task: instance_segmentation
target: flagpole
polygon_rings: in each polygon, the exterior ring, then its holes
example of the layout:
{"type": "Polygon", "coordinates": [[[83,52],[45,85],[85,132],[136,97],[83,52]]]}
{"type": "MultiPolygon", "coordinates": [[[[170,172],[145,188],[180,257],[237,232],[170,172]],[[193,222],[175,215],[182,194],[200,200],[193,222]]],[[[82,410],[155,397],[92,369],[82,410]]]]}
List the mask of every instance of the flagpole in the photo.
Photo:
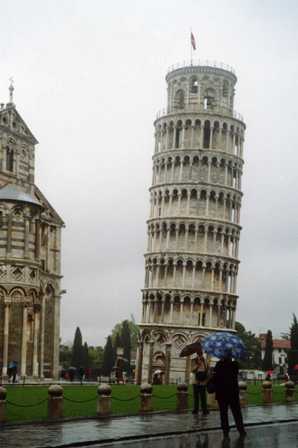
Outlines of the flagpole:
{"type": "Polygon", "coordinates": [[[190,27],[190,57],[191,67],[193,64],[193,49],[191,40],[192,30],[190,27]]]}

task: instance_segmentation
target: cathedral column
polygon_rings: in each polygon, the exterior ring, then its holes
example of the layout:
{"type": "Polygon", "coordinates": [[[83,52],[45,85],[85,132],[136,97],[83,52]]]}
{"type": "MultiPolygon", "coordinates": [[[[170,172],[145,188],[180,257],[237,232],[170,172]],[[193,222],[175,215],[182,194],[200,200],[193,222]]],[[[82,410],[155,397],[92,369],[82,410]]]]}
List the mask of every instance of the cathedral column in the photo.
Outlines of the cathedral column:
{"type": "Polygon", "coordinates": [[[24,219],[24,254],[24,258],[29,258],[29,221],[27,216],[25,216],[24,219]]]}
{"type": "Polygon", "coordinates": [[[34,327],[33,346],[33,377],[38,377],[38,339],[39,321],[40,315],[39,311],[35,310],[34,315],[34,327]]]}
{"type": "Polygon", "coordinates": [[[39,374],[40,378],[44,378],[44,351],[45,331],[45,309],[46,303],[44,294],[42,294],[41,314],[41,318],[40,327],[41,327],[40,332],[40,357],[39,370],[40,368],[39,374]]]}
{"type": "Polygon", "coordinates": [[[61,296],[60,294],[54,297],[54,338],[53,345],[54,343],[53,352],[53,370],[52,374],[54,379],[59,379],[59,347],[60,325],[60,308],[61,296]]]}
{"type": "Polygon", "coordinates": [[[9,334],[9,330],[10,310],[10,303],[4,303],[4,328],[3,349],[3,358],[2,375],[5,376],[7,375],[8,358],[8,354],[9,334]]]}
{"type": "Polygon", "coordinates": [[[28,312],[26,303],[25,305],[24,303],[23,312],[23,317],[22,334],[21,355],[21,366],[20,370],[21,376],[26,376],[27,358],[27,316],[28,312]]]}
{"type": "Polygon", "coordinates": [[[8,214],[8,218],[7,239],[7,243],[6,252],[8,256],[11,254],[12,238],[12,212],[8,214]]]}

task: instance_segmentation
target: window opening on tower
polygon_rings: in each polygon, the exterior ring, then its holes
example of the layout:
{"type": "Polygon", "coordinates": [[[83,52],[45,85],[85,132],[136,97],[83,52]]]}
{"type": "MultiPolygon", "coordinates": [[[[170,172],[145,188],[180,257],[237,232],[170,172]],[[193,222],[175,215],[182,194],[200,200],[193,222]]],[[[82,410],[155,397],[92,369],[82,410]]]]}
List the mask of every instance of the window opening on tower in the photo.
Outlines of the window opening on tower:
{"type": "Polygon", "coordinates": [[[203,135],[203,148],[209,148],[210,142],[210,123],[207,119],[204,124],[203,135]]]}
{"type": "Polygon", "coordinates": [[[177,127],[175,133],[175,147],[176,149],[180,147],[181,133],[182,130],[181,127],[177,127]]]}

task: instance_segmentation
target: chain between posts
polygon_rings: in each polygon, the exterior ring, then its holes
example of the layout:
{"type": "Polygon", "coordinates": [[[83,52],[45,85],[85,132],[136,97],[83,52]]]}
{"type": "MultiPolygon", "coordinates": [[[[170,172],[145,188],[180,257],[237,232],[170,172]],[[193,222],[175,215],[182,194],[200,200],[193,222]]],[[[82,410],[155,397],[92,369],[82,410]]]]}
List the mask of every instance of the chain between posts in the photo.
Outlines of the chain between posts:
{"type": "Polygon", "coordinates": [[[158,399],[170,399],[177,396],[175,392],[174,394],[172,394],[168,396],[161,396],[153,394],[152,397],[158,399]]]}
{"type": "Polygon", "coordinates": [[[111,399],[117,401],[124,402],[135,401],[133,400],[137,399],[141,397],[138,395],[135,396],[130,398],[124,399],[117,397],[111,396],[111,399]]]}
{"type": "Polygon", "coordinates": [[[83,400],[76,400],[69,398],[65,396],[64,395],[64,399],[67,401],[79,404],[87,403],[93,401],[95,401],[97,398],[97,396],[93,397],[89,399],[83,400]]]}
{"type": "Polygon", "coordinates": [[[32,407],[39,406],[44,403],[48,401],[48,398],[45,398],[39,402],[32,404],[22,404],[11,402],[10,400],[6,400],[6,403],[9,405],[17,407],[27,408],[32,407]]]}

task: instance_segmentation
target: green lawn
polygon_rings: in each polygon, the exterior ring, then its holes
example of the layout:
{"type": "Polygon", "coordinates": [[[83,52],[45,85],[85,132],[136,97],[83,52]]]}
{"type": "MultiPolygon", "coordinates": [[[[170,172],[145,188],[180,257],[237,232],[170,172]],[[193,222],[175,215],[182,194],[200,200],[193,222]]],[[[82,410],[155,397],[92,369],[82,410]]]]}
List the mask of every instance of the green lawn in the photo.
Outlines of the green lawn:
{"type": "MultiPolygon", "coordinates": [[[[7,388],[7,415],[8,421],[34,420],[42,420],[47,418],[47,387],[39,386],[15,386],[9,385],[7,388]]],[[[96,411],[97,387],[85,385],[64,385],[64,417],[85,416],[96,416],[96,411]]],[[[112,385],[112,414],[134,414],[138,413],[140,404],[139,395],[139,387],[135,385],[112,385]]],[[[176,407],[176,385],[170,385],[168,386],[154,386],[153,391],[153,409],[158,411],[165,410],[169,410],[174,411],[176,407]]],[[[248,401],[250,405],[257,405],[262,404],[261,386],[250,384],[248,387],[248,401]]],[[[273,385],[273,403],[284,403],[284,387],[280,385],[273,385]]],[[[190,388],[189,406],[191,409],[192,404],[191,387],[190,388]]],[[[298,400],[298,391],[296,391],[296,400],[298,400]]]]}

